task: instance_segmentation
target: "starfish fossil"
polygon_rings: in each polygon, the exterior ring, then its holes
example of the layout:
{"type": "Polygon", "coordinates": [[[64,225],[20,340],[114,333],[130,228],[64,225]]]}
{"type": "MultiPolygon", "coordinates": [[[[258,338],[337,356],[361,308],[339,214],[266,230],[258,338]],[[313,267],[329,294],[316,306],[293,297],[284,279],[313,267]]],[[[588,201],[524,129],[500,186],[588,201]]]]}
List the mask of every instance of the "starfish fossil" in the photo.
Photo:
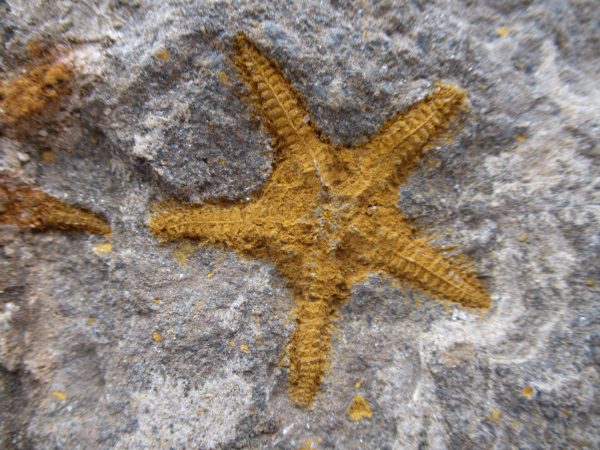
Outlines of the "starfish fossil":
{"type": "Polygon", "coordinates": [[[240,75],[247,85],[254,105],[261,114],[273,140],[276,153],[274,168],[269,180],[250,202],[191,205],[178,204],[161,207],[150,217],[149,228],[155,236],[168,240],[187,238],[198,239],[211,244],[223,244],[244,254],[272,262],[287,279],[295,297],[296,328],[288,346],[290,364],[289,391],[292,400],[302,405],[310,405],[319,388],[327,365],[331,342],[332,321],[340,304],[349,297],[351,286],[372,272],[384,272],[426,293],[469,307],[484,308],[490,306],[490,298],[465,260],[449,256],[417,233],[397,207],[398,188],[432,143],[442,134],[465,107],[466,93],[456,86],[441,84],[421,101],[392,119],[366,144],[352,148],[334,148],[316,132],[301,99],[276,65],[242,34],[235,36],[234,62],[240,75]]]}
{"type": "Polygon", "coordinates": [[[0,173],[0,225],[7,224],[39,230],[55,229],[84,231],[93,234],[100,234],[107,235],[111,233],[111,228],[104,218],[93,212],[65,203],[60,200],[45,193],[29,184],[24,183],[5,173],[0,173]]]}

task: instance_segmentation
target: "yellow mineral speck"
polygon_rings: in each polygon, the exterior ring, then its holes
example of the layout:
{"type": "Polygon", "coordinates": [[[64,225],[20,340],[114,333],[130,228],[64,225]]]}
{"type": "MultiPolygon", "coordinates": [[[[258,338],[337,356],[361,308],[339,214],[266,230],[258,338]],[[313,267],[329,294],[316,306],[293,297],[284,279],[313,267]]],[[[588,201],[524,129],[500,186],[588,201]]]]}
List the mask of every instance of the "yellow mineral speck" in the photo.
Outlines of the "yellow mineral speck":
{"type": "Polygon", "coordinates": [[[55,160],[55,156],[53,152],[50,150],[45,150],[47,151],[42,151],[40,156],[43,162],[52,162],[55,160]]]}
{"type": "Polygon", "coordinates": [[[360,387],[362,383],[362,381],[361,380],[357,380],[355,383],[355,387],[356,389],[360,388],[360,387]]]}
{"type": "Polygon", "coordinates": [[[437,168],[441,167],[442,163],[441,159],[432,157],[432,158],[427,159],[426,164],[429,167],[433,168],[437,168]]]}
{"type": "Polygon", "coordinates": [[[527,241],[528,237],[528,233],[526,232],[524,232],[517,236],[517,240],[522,243],[523,242],[527,241]]]}
{"type": "Polygon", "coordinates": [[[201,307],[202,309],[205,305],[205,302],[203,301],[199,301],[197,302],[196,303],[196,307],[200,309],[201,307]]]}
{"type": "Polygon", "coordinates": [[[503,26],[496,29],[496,34],[501,37],[507,37],[510,33],[510,29],[507,27],[503,26]]]}
{"type": "Polygon", "coordinates": [[[162,335],[157,331],[153,331],[152,336],[152,340],[157,343],[162,341],[162,335]]]}
{"type": "Polygon", "coordinates": [[[534,391],[532,387],[528,385],[522,389],[522,395],[528,399],[530,399],[533,397],[534,391]]]}
{"type": "Polygon", "coordinates": [[[208,272],[207,274],[207,278],[210,278],[208,279],[212,278],[213,274],[213,272],[208,272]]]}
{"type": "Polygon", "coordinates": [[[595,288],[596,286],[596,282],[593,278],[589,277],[588,277],[585,282],[587,287],[590,288],[595,288]]]}
{"type": "Polygon", "coordinates": [[[155,304],[160,304],[161,302],[160,298],[155,298],[151,301],[155,304]]]}
{"type": "Polygon", "coordinates": [[[222,70],[219,74],[219,79],[224,85],[229,86],[231,85],[229,78],[224,70],[222,70]]]}
{"type": "Polygon", "coordinates": [[[53,391],[52,390],[51,395],[61,401],[66,401],[67,397],[66,393],[63,391],[53,391]]]}
{"type": "Polygon", "coordinates": [[[230,340],[228,343],[228,345],[229,347],[234,348],[235,346],[235,342],[234,340],[230,340]]]}
{"type": "Polygon", "coordinates": [[[313,442],[312,439],[306,439],[306,441],[297,449],[300,450],[315,450],[317,449],[313,446],[313,442]]]}
{"type": "Polygon", "coordinates": [[[443,307],[446,313],[446,314],[450,315],[452,314],[454,310],[452,305],[451,303],[446,301],[442,301],[441,304],[443,307]]]}
{"type": "Polygon", "coordinates": [[[93,247],[94,252],[97,254],[106,254],[111,252],[112,250],[112,244],[108,242],[104,242],[104,243],[95,244],[93,247]]]}
{"type": "Polygon", "coordinates": [[[170,57],[170,54],[168,50],[167,49],[163,49],[159,51],[153,56],[158,59],[164,62],[168,61],[170,57]]]}
{"type": "Polygon", "coordinates": [[[86,321],[87,325],[89,326],[93,326],[95,324],[96,320],[97,319],[92,316],[89,316],[86,321]]]}
{"type": "Polygon", "coordinates": [[[248,353],[249,353],[249,348],[247,344],[246,343],[242,343],[241,345],[240,343],[240,348],[243,352],[248,353]]]}
{"type": "Polygon", "coordinates": [[[193,251],[198,247],[193,242],[184,242],[176,247],[176,248],[173,252],[176,260],[180,265],[184,267],[188,265],[188,260],[193,251]]]}
{"type": "Polygon", "coordinates": [[[499,421],[501,417],[501,413],[498,409],[494,408],[490,413],[489,415],[489,419],[495,422],[499,421]]]}
{"type": "Polygon", "coordinates": [[[363,396],[357,395],[353,397],[353,401],[348,411],[350,418],[355,421],[359,421],[365,418],[372,418],[372,411],[369,403],[363,396]]]}

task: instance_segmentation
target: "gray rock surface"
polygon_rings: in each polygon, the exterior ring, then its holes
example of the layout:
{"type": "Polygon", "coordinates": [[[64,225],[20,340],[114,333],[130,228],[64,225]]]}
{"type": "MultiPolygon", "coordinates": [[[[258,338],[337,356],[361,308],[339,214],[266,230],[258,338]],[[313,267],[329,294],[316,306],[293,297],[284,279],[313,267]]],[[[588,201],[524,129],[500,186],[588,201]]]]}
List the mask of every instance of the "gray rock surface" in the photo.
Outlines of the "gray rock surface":
{"type": "Polygon", "coordinates": [[[600,8],[596,0],[282,2],[275,6],[260,2],[8,0],[0,2],[1,70],[3,79],[19,73],[26,43],[37,38],[66,45],[77,68],[77,91],[65,106],[69,120],[23,139],[0,135],[0,169],[34,182],[57,197],[104,214],[113,226],[112,251],[103,251],[106,238],[59,232],[40,234],[7,227],[0,228],[0,448],[298,448],[304,445],[338,449],[395,448],[598,448],[600,420],[599,227],[600,8]],[[242,29],[275,59],[304,98],[316,124],[338,144],[358,144],[396,112],[423,96],[438,79],[453,81],[469,90],[472,112],[452,143],[434,149],[399,193],[398,204],[420,227],[471,255],[491,292],[495,306],[483,316],[405,292],[389,277],[374,274],[356,288],[339,315],[330,372],[312,409],[295,408],[287,397],[286,343],[293,328],[293,296],[276,269],[263,261],[246,259],[226,249],[186,244],[159,244],[144,227],[153,201],[170,195],[196,202],[216,198],[245,199],[261,187],[270,174],[272,158],[269,136],[240,95],[243,89],[229,62],[232,35],[242,29]],[[371,405],[373,416],[354,423],[347,412],[354,395],[362,395],[371,405]],[[50,149],[54,161],[41,158],[50,149]]]}

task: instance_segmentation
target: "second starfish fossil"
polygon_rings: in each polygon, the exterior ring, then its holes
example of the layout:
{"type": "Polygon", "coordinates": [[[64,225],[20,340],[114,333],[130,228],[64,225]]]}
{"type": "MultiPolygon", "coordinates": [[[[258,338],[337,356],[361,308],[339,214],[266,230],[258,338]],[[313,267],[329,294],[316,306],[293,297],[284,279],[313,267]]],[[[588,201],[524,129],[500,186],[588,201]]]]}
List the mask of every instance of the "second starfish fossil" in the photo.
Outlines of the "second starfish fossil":
{"type": "Polygon", "coordinates": [[[28,184],[22,182],[6,173],[0,173],[0,225],[8,224],[20,227],[38,230],[47,230],[51,229],[84,231],[93,234],[109,235],[111,231],[110,226],[104,218],[93,212],[63,202],[28,184]]]}
{"type": "Polygon", "coordinates": [[[451,257],[421,238],[397,207],[398,189],[425,152],[448,127],[465,107],[466,93],[454,85],[440,85],[422,100],[390,121],[366,144],[353,148],[335,148],[319,135],[308,120],[308,113],[301,99],[279,68],[242,34],[235,36],[234,61],[273,139],[276,158],[271,178],[249,203],[207,204],[197,206],[173,205],[162,208],[150,218],[150,230],[157,237],[173,240],[184,238],[199,239],[210,244],[223,244],[247,255],[271,261],[287,279],[295,297],[296,326],[288,348],[290,361],[289,392],[292,400],[303,405],[310,405],[319,388],[327,366],[331,343],[332,322],[341,303],[349,297],[351,287],[372,272],[384,272],[426,293],[469,307],[484,308],[490,306],[490,298],[464,259],[451,257]]]}

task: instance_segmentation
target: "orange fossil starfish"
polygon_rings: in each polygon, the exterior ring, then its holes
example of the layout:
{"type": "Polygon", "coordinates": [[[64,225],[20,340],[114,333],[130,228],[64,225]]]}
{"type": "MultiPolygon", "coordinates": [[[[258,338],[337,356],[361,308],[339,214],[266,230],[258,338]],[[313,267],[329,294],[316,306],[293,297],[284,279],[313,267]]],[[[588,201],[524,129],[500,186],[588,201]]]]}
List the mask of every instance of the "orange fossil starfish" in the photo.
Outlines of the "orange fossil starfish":
{"type": "Polygon", "coordinates": [[[315,130],[308,119],[308,113],[301,100],[277,66],[241,33],[235,37],[234,59],[240,75],[247,84],[254,103],[273,138],[277,158],[270,179],[250,202],[191,205],[170,205],[155,211],[148,224],[154,236],[169,240],[191,238],[214,244],[223,244],[247,255],[272,262],[289,281],[295,298],[296,325],[288,349],[290,362],[289,389],[291,400],[303,405],[310,405],[319,388],[327,366],[331,343],[332,321],[341,302],[347,299],[352,285],[373,272],[384,272],[426,293],[469,307],[484,308],[490,306],[490,297],[463,259],[450,257],[421,237],[397,207],[398,189],[424,153],[465,107],[466,93],[456,86],[441,84],[421,101],[392,119],[366,144],[353,148],[335,148],[315,130]]]}
{"type": "Polygon", "coordinates": [[[93,234],[102,234],[107,235],[111,233],[111,229],[106,220],[97,214],[75,206],[69,205],[53,197],[30,185],[22,182],[4,173],[0,173],[0,225],[5,224],[15,225],[21,227],[39,230],[55,229],[84,231],[93,234]]]}

